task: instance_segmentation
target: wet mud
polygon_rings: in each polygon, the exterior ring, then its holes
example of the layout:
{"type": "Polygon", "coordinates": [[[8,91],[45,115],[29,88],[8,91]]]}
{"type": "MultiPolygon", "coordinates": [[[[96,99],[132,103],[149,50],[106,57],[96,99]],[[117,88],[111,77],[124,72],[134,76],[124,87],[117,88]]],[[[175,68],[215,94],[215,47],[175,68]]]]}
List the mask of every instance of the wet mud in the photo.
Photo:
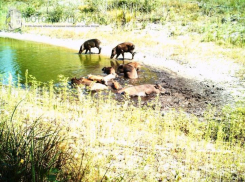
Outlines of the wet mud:
{"type": "Polygon", "coordinates": [[[179,76],[173,72],[162,71],[157,73],[158,75],[158,83],[165,89],[165,93],[160,95],[160,99],[162,106],[162,110],[168,110],[173,108],[178,109],[182,109],[188,113],[194,114],[198,116],[203,116],[203,114],[209,105],[214,107],[220,110],[224,105],[228,103],[227,96],[223,91],[225,90],[221,87],[209,81],[199,82],[197,80],[184,78],[179,76]]]}
{"type": "MultiPolygon", "coordinates": [[[[168,111],[172,109],[181,110],[185,111],[186,113],[193,114],[202,118],[204,113],[209,106],[215,107],[217,111],[221,110],[224,105],[229,103],[231,98],[228,94],[226,94],[223,87],[212,82],[208,80],[201,82],[194,79],[190,79],[184,78],[180,76],[174,72],[167,70],[150,70],[154,76],[154,82],[160,84],[164,88],[164,92],[160,94],[159,99],[161,103],[161,110],[163,113],[168,111]]],[[[130,85],[139,85],[140,83],[135,79],[127,79],[120,77],[116,80],[124,87],[130,85]]],[[[145,97],[141,97],[140,101],[142,106],[147,105],[147,102],[151,101],[155,99],[156,95],[150,95],[145,97]]],[[[116,93],[116,90],[111,90],[115,93],[117,101],[123,102],[124,97],[116,93]]],[[[131,100],[134,101],[135,105],[138,105],[138,101],[139,101],[137,97],[131,97],[131,100]]],[[[139,72],[139,78],[142,78],[144,75],[144,69],[139,72]]],[[[152,79],[150,83],[153,83],[152,79]]]]}

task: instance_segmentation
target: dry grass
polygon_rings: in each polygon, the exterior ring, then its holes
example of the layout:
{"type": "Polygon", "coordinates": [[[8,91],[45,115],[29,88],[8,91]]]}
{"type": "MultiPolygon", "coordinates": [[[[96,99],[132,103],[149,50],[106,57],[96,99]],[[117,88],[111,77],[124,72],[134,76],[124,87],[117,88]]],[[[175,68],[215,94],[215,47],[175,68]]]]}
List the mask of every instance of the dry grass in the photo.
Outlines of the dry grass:
{"type": "Polygon", "coordinates": [[[40,126],[44,128],[51,128],[61,127],[59,135],[67,137],[60,147],[64,151],[69,152],[78,163],[68,167],[64,166],[63,170],[64,174],[69,174],[76,169],[77,176],[84,174],[84,178],[90,181],[101,180],[105,179],[109,180],[136,181],[156,181],[163,180],[180,181],[221,180],[233,180],[238,181],[245,178],[245,160],[244,142],[237,137],[244,137],[238,133],[240,135],[232,136],[228,141],[225,136],[232,133],[239,131],[239,127],[232,131],[228,132],[219,127],[216,132],[216,123],[213,119],[214,110],[212,107],[205,115],[205,122],[199,122],[195,116],[189,116],[182,112],[172,111],[163,116],[160,110],[161,105],[158,101],[158,97],[146,106],[135,107],[126,97],[124,102],[119,103],[110,96],[103,96],[103,94],[97,93],[92,96],[85,94],[82,87],[77,90],[71,90],[66,87],[67,79],[62,77],[61,78],[62,87],[53,87],[52,83],[45,86],[39,87],[39,83],[34,80],[30,79],[32,84],[28,91],[20,88],[15,88],[10,84],[7,86],[1,86],[0,94],[1,108],[1,119],[9,118],[14,107],[22,100],[20,107],[18,107],[13,119],[14,124],[18,129],[18,126],[27,127],[33,123],[37,118],[40,118],[40,126]],[[80,160],[84,170],[79,171],[80,160]]]}

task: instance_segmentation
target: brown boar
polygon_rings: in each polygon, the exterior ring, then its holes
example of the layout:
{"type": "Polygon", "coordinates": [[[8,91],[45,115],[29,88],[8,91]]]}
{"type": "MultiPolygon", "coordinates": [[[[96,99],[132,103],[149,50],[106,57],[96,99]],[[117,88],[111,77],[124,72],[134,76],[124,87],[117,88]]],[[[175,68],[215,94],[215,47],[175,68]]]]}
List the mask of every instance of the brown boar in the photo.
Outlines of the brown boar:
{"type": "Polygon", "coordinates": [[[99,75],[90,75],[92,74],[88,75],[88,79],[94,81],[101,83],[103,82],[104,77],[99,75]]]}
{"type": "Polygon", "coordinates": [[[145,85],[140,85],[136,86],[126,87],[122,89],[120,89],[117,93],[123,94],[127,94],[131,96],[146,96],[151,94],[154,93],[158,94],[162,92],[163,91],[162,87],[158,84],[154,85],[150,84],[143,84],[145,85]]]}
{"type": "Polygon", "coordinates": [[[132,79],[137,78],[138,78],[138,74],[135,68],[132,66],[128,64],[122,64],[124,65],[120,65],[117,70],[118,73],[124,73],[124,77],[132,79]]]}
{"type": "Polygon", "coordinates": [[[135,45],[132,43],[128,42],[124,42],[124,43],[119,44],[115,47],[112,50],[110,59],[111,57],[111,59],[116,55],[117,55],[116,58],[117,59],[121,53],[123,57],[123,62],[124,60],[124,53],[126,52],[130,52],[132,55],[132,59],[134,58],[135,52],[133,52],[135,48],[135,45]]]}
{"type": "Polygon", "coordinates": [[[115,69],[112,67],[105,67],[101,70],[106,74],[110,74],[115,73],[115,69]]]}
{"type": "Polygon", "coordinates": [[[88,50],[90,54],[91,52],[91,48],[96,47],[97,47],[99,51],[99,55],[101,52],[101,46],[100,48],[101,41],[97,39],[92,39],[85,41],[81,46],[79,52],[80,55],[84,50],[86,50],[85,54],[87,54],[88,50]]]}
{"type": "Polygon", "coordinates": [[[84,77],[77,79],[76,77],[71,79],[71,84],[74,85],[78,85],[82,84],[86,86],[90,86],[93,82],[94,84],[94,82],[85,78],[82,78],[84,77]]]}
{"type": "Polygon", "coordinates": [[[118,90],[122,88],[122,86],[116,81],[112,80],[112,88],[116,90],[118,90]]]}
{"type": "Polygon", "coordinates": [[[136,71],[140,71],[139,70],[141,66],[140,63],[136,62],[130,62],[126,64],[129,65],[133,66],[136,70],[136,71]]]}

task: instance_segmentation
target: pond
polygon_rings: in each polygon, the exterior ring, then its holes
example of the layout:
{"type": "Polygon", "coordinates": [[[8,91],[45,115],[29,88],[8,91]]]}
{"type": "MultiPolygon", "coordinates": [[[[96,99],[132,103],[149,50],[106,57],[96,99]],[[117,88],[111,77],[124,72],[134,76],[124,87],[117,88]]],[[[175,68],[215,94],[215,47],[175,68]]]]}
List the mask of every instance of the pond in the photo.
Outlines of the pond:
{"type": "MultiPolygon", "coordinates": [[[[69,80],[74,77],[80,78],[81,77],[85,77],[89,74],[100,75],[104,75],[102,72],[102,68],[106,66],[106,67],[111,66],[115,67],[122,63],[122,61],[111,60],[110,58],[102,55],[94,54],[77,54],[78,51],[56,46],[53,46],[48,44],[40,43],[29,41],[25,41],[7,38],[0,38],[0,75],[2,78],[4,84],[6,84],[10,73],[16,82],[19,76],[23,84],[25,80],[25,73],[27,69],[29,74],[33,76],[39,81],[46,82],[53,80],[55,84],[59,82],[58,75],[64,75],[65,77],[69,77],[69,80]]],[[[157,74],[153,73],[146,67],[142,67],[138,79],[131,80],[122,78],[125,83],[129,83],[135,85],[146,83],[150,83],[155,84],[157,78],[157,74]]],[[[94,50],[95,53],[98,50],[94,50]]],[[[103,55],[103,48],[102,53],[103,55]]]]}

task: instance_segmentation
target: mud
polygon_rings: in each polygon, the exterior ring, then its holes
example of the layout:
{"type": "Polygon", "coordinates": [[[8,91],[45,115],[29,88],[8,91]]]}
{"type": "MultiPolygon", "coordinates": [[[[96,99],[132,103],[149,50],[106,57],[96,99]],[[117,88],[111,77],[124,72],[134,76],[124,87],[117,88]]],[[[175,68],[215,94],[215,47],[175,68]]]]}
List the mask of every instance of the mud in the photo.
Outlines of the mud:
{"type": "MultiPolygon", "coordinates": [[[[156,83],[160,84],[166,91],[160,95],[159,99],[161,103],[161,110],[163,114],[173,109],[179,110],[180,109],[187,113],[197,115],[195,116],[203,117],[204,112],[207,110],[207,107],[211,106],[215,107],[217,111],[220,111],[224,105],[231,103],[232,99],[230,95],[225,92],[223,87],[212,82],[208,80],[201,82],[194,79],[190,79],[184,78],[180,76],[176,73],[168,70],[157,70],[159,71],[152,70],[156,75],[157,73],[157,78],[156,83]]],[[[146,97],[141,97],[141,106],[147,105],[147,101],[148,102],[155,99],[155,95],[151,95],[146,97]]],[[[138,99],[139,98],[135,97],[130,98],[135,102],[135,105],[138,105],[138,99]]],[[[124,99],[119,96],[117,99],[121,101],[124,99]]],[[[118,81],[122,83],[121,79],[118,81]]]]}
{"type": "Polygon", "coordinates": [[[188,113],[194,114],[198,116],[203,116],[203,114],[209,105],[215,107],[219,110],[226,104],[228,103],[227,97],[225,93],[223,93],[223,88],[209,81],[201,82],[191,79],[180,77],[175,73],[173,72],[162,71],[158,73],[159,77],[158,83],[166,90],[165,93],[160,96],[160,100],[162,105],[162,111],[166,111],[172,108],[178,109],[182,109],[188,113]]]}
{"type": "MultiPolygon", "coordinates": [[[[166,90],[158,96],[161,103],[161,110],[163,114],[173,109],[180,110],[180,109],[189,114],[193,114],[199,117],[203,117],[205,112],[209,106],[215,107],[216,111],[219,112],[226,104],[230,104],[232,100],[231,96],[225,92],[225,89],[221,86],[211,82],[210,80],[200,82],[194,79],[190,79],[184,78],[173,72],[168,70],[161,70],[156,71],[152,70],[157,76],[157,79],[155,83],[159,84],[166,90]]],[[[148,105],[147,102],[152,102],[157,95],[153,94],[145,97],[141,97],[140,101],[142,106],[148,105]]],[[[128,86],[124,83],[129,81],[129,85],[134,81],[132,80],[121,77],[116,79],[123,87],[128,86]]],[[[124,102],[124,96],[116,93],[116,91],[112,89],[115,94],[115,98],[120,102],[124,102]]],[[[132,100],[135,106],[138,106],[138,97],[131,97],[130,99],[132,100]]],[[[144,73],[139,72],[139,76],[144,73]]],[[[139,85],[138,84],[131,84],[133,85],[139,85]]],[[[154,109],[155,105],[152,106],[154,109]]]]}

